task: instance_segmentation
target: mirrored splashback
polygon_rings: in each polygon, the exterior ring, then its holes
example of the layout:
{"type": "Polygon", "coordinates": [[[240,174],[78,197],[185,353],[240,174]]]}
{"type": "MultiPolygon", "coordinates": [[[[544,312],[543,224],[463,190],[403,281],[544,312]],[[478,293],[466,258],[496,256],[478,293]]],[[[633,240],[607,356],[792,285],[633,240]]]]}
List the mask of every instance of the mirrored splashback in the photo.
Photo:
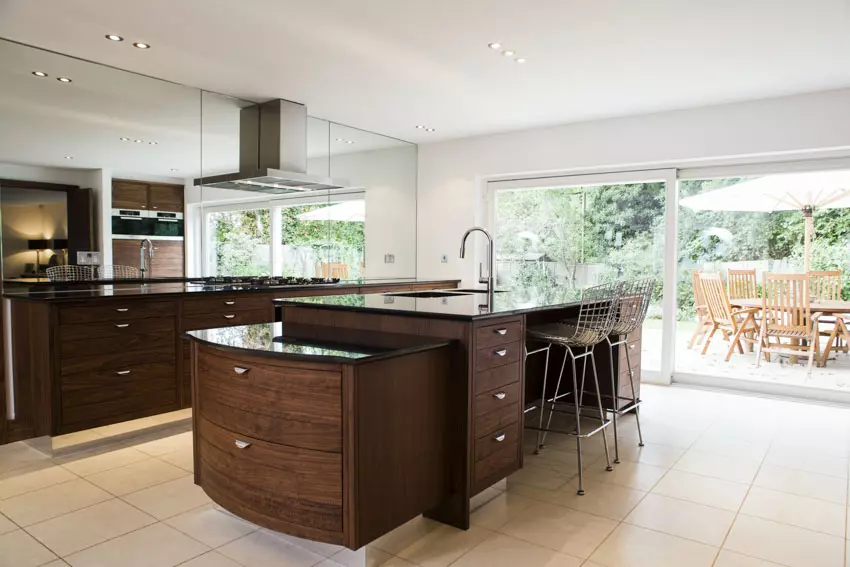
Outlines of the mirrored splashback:
{"type": "Polygon", "coordinates": [[[44,278],[48,266],[88,264],[93,274],[117,265],[140,270],[140,246],[145,237],[155,242],[158,253],[147,268],[152,277],[251,276],[358,279],[416,278],[416,145],[314,117],[306,110],[302,127],[287,137],[288,151],[303,156],[298,174],[342,182],[332,189],[270,190],[255,187],[231,189],[207,186],[205,179],[239,172],[242,144],[261,144],[257,135],[247,135],[242,121],[263,101],[249,101],[147,77],[7,41],[0,40],[0,202],[3,221],[3,280],[44,278]]]}

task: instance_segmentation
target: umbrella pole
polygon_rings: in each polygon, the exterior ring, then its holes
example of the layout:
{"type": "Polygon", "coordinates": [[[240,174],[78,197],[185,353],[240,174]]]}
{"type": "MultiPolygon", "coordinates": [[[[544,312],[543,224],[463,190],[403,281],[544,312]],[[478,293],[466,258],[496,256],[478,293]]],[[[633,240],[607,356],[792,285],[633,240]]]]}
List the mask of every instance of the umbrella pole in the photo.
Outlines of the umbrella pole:
{"type": "Polygon", "coordinates": [[[813,209],[811,206],[807,206],[802,209],[802,212],[805,220],[804,237],[804,272],[807,273],[811,270],[812,241],[814,233],[813,209]]]}

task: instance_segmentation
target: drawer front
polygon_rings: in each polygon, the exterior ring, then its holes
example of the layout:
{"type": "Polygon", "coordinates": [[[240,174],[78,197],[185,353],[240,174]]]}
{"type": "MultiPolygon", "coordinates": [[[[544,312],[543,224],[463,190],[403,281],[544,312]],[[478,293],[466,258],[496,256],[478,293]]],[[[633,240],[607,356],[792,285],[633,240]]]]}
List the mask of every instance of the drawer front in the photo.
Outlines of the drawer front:
{"type": "Polygon", "coordinates": [[[495,411],[480,416],[475,419],[475,425],[474,436],[477,438],[494,432],[501,428],[503,428],[518,420],[520,409],[517,405],[503,407],[495,411]]]}
{"type": "Polygon", "coordinates": [[[522,323],[520,319],[477,328],[475,338],[476,344],[476,348],[480,349],[485,347],[522,341],[522,323]]]}
{"type": "MultiPolygon", "coordinates": [[[[107,336],[73,339],[74,333],[66,333],[67,326],[61,328],[60,356],[64,359],[71,358],[97,356],[102,353],[111,351],[134,352],[155,349],[175,349],[174,319],[148,319],[121,323],[108,322],[104,325],[111,327],[111,335],[107,336]],[[145,322],[154,323],[146,326],[145,322]]],[[[95,332],[103,329],[104,323],[91,324],[95,332]]]]}
{"type": "Polygon", "coordinates": [[[519,459],[518,446],[517,442],[509,443],[506,441],[504,445],[491,453],[482,459],[477,461],[474,466],[475,474],[474,476],[476,484],[480,485],[484,484],[489,485],[507,476],[519,468],[519,459]]]}
{"type": "Polygon", "coordinates": [[[137,384],[130,384],[122,390],[123,396],[118,397],[105,394],[109,399],[102,399],[94,403],[75,405],[65,405],[63,400],[61,425],[64,433],[73,430],[80,430],[119,422],[176,410],[178,405],[177,390],[172,379],[169,387],[163,382],[156,383],[149,389],[144,389],[137,384]]]}
{"type": "Polygon", "coordinates": [[[60,360],[60,372],[63,377],[69,375],[93,372],[103,372],[124,370],[128,368],[153,363],[167,363],[173,366],[176,364],[175,347],[172,340],[167,346],[129,352],[125,351],[111,351],[93,356],[64,359],[60,360]]]}
{"type": "Polygon", "coordinates": [[[266,309],[256,310],[247,310],[243,311],[220,309],[212,313],[183,316],[183,330],[199,330],[213,328],[272,322],[274,318],[274,313],[271,303],[266,309]]]}
{"type": "Polygon", "coordinates": [[[311,370],[293,367],[265,365],[255,359],[243,358],[239,361],[218,355],[211,349],[199,348],[198,370],[199,376],[196,410],[205,418],[226,429],[275,443],[326,451],[341,451],[342,437],[341,377],[339,373],[311,370]]]}
{"type": "Polygon", "coordinates": [[[476,395],[497,387],[519,381],[521,369],[519,361],[489,370],[476,373],[474,379],[474,388],[476,395]]]}
{"type": "Polygon", "coordinates": [[[494,432],[476,439],[475,444],[475,458],[476,462],[481,461],[508,445],[516,445],[519,441],[519,422],[517,421],[503,428],[499,429],[494,432]]]}
{"type": "Polygon", "coordinates": [[[490,412],[499,410],[506,407],[513,407],[516,411],[520,402],[520,395],[519,382],[494,389],[477,395],[475,401],[475,416],[478,417],[490,412]]]}
{"type": "Polygon", "coordinates": [[[257,517],[276,518],[294,526],[301,526],[307,529],[342,532],[342,455],[278,445],[223,429],[203,418],[198,418],[198,448],[201,485],[215,499],[219,495],[239,503],[257,517]]]}
{"type": "Polygon", "coordinates": [[[137,334],[174,331],[175,327],[175,320],[173,317],[136,319],[122,321],[114,321],[61,325],[60,340],[62,344],[68,342],[92,339],[111,338],[117,338],[131,334],[137,334]]]}
{"type": "Polygon", "coordinates": [[[59,319],[61,325],[105,321],[124,321],[137,319],[171,317],[175,315],[175,302],[143,302],[136,299],[123,302],[115,302],[108,305],[97,305],[60,308],[59,319]]]}
{"type": "Polygon", "coordinates": [[[481,371],[513,363],[519,361],[521,355],[522,343],[519,342],[515,343],[498,345],[477,349],[476,356],[475,371],[481,371]]]}
{"type": "Polygon", "coordinates": [[[120,368],[107,370],[103,369],[83,373],[66,375],[61,377],[61,383],[63,391],[68,390],[91,388],[108,389],[114,385],[128,382],[161,380],[167,378],[174,382],[176,373],[176,364],[168,362],[146,362],[140,364],[128,365],[120,368]]]}
{"type": "Polygon", "coordinates": [[[212,297],[196,298],[183,299],[183,312],[187,315],[205,315],[215,313],[220,313],[238,311],[271,309],[273,305],[272,300],[274,296],[270,294],[248,294],[225,296],[220,296],[216,294],[212,297]]]}

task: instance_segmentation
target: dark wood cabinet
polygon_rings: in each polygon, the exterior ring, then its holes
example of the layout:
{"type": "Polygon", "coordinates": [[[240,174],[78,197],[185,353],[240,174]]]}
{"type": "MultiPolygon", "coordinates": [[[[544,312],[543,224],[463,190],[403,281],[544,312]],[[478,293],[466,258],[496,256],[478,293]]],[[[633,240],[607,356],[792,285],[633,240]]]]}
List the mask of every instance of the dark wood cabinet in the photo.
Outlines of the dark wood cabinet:
{"type": "MultiPolygon", "coordinates": [[[[146,277],[183,277],[185,273],[184,248],[184,241],[151,239],[154,246],[154,255],[151,264],[151,270],[146,277]]],[[[122,265],[140,267],[140,240],[128,239],[113,239],[113,265],[122,265]]]]}
{"type": "Polygon", "coordinates": [[[116,180],[112,183],[112,208],[124,209],[180,212],[184,211],[184,186],[132,180],[116,180]]]}

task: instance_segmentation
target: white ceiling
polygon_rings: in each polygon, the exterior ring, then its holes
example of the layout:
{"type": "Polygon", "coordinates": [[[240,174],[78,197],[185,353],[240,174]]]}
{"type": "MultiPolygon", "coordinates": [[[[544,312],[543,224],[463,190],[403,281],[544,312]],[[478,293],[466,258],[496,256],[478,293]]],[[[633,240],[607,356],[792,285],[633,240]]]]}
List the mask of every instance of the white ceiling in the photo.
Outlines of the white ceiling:
{"type": "Polygon", "coordinates": [[[312,115],[417,142],[620,115],[629,115],[850,86],[850,11],[847,0],[437,0],[144,0],[4,0],[0,5],[0,36],[134,71],[253,100],[284,98],[308,104],[312,115]],[[529,60],[521,66],[486,48],[489,41],[499,41],[529,60]],[[116,44],[102,38],[107,32],[123,35],[128,41],[116,44]],[[151,43],[152,49],[144,51],[131,47],[133,40],[151,43]],[[420,123],[437,128],[430,134],[413,128],[420,123]]]}

